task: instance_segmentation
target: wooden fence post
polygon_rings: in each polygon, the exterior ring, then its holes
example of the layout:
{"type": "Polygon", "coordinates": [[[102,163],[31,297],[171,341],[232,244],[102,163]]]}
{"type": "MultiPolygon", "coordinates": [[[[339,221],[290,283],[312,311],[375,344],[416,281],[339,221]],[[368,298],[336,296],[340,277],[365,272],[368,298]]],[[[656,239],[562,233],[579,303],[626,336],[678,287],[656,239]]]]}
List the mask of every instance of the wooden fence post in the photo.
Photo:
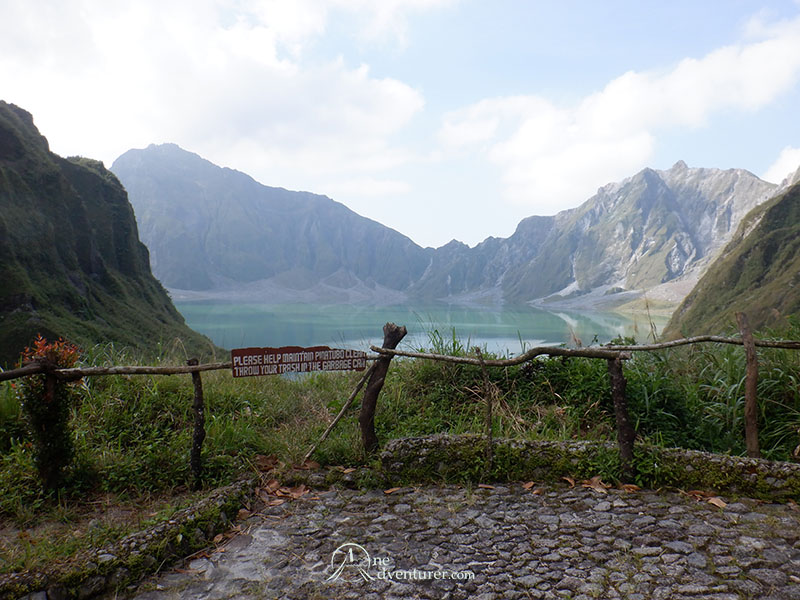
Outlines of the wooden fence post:
{"type": "MultiPolygon", "coordinates": [[[[384,384],[385,380],[392,357],[391,355],[382,355],[376,362],[363,396],[359,420],[364,448],[367,454],[374,452],[378,447],[379,443],[374,428],[374,418],[378,396],[384,384]]],[[[389,322],[384,325],[383,329],[384,335],[383,348],[394,349],[407,333],[406,327],[397,325],[389,322]]]]}
{"type": "Polygon", "coordinates": [[[486,441],[485,456],[486,463],[485,470],[486,477],[491,474],[493,463],[493,436],[492,432],[493,406],[493,402],[495,390],[489,378],[488,373],[480,348],[476,346],[474,350],[480,362],[482,372],[484,381],[484,392],[486,404],[485,417],[485,443],[486,441]]]}
{"type": "Polygon", "coordinates": [[[636,474],[633,463],[633,446],[636,434],[631,424],[628,412],[626,394],[626,382],[622,367],[622,359],[618,357],[614,359],[608,359],[608,367],[616,420],[617,436],[619,448],[623,478],[630,482],[636,474]]]}
{"type": "Polygon", "coordinates": [[[348,399],[342,407],[337,415],[323,433],[321,437],[309,450],[304,457],[303,463],[309,460],[320,444],[326,440],[328,436],[352,404],[363,385],[374,370],[376,363],[373,363],[360,380],[348,399]]]}
{"type": "MultiPolygon", "coordinates": [[[[191,373],[194,389],[193,409],[194,417],[194,427],[190,457],[190,467],[193,478],[193,486],[195,490],[201,488],[202,468],[202,456],[201,458],[202,445],[206,435],[204,427],[205,420],[204,415],[204,401],[201,376],[199,372],[195,371],[191,373]]],[[[195,366],[199,364],[198,359],[194,358],[187,361],[187,365],[191,366],[195,366]]]]}
{"type": "Polygon", "coordinates": [[[746,314],[742,312],[737,312],[736,317],[740,330],[746,357],[745,402],[744,414],[745,422],[746,450],[749,457],[761,458],[759,447],[757,415],[758,411],[757,400],[758,362],[754,341],[746,314]]]}

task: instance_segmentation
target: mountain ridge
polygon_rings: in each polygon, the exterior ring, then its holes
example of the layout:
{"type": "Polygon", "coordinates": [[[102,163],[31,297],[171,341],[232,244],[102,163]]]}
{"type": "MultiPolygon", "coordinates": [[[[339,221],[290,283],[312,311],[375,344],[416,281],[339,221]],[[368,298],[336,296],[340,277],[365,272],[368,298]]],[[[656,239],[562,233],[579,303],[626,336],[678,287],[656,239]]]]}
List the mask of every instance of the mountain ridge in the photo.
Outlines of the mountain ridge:
{"type": "Polygon", "coordinates": [[[676,310],[663,332],[666,337],[677,337],[687,332],[698,334],[735,329],[735,312],[746,312],[753,330],[784,325],[786,317],[800,313],[800,168],[795,176],[784,181],[782,192],[767,202],[754,208],[741,222],[737,231],[718,260],[714,262],[676,310]]]}
{"type": "Polygon", "coordinates": [[[457,303],[515,304],[536,303],[619,303],[649,291],[685,289],[703,271],[733,234],[740,219],[755,206],[767,200],[777,187],[744,170],[690,168],[681,160],[668,170],[645,169],[623,181],[607,184],[583,204],[551,216],[532,216],[522,220],[509,238],[489,237],[472,248],[455,240],[439,248],[422,248],[404,235],[362,217],[327,197],[263,186],[245,174],[217,166],[193,154],[204,166],[205,174],[169,168],[170,162],[191,154],[175,145],[150,147],[126,152],[110,167],[127,187],[153,258],[153,270],[169,288],[221,295],[247,295],[247,290],[268,289],[280,297],[302,297],[305,301],[324,300],[327,293],[348,302],[354,297],[370,302],[370,290],[375,290],[375,298],[411,299],[457,303]],[[289,241],[275,230],[289,231],[306,245],[307,261],[288,258],[271,270],[256,257],[266,249],[276,256],[289,241]],[[169,211],[187,205],[189,197],[196,211],[221,220],[213,227],[206,222],[203,228],[162,224],[169,211]],[[191,273],[187,254],[209,259],[202,262],[215,271],[185,285],[176,273],[191,273]],[[230,179],[248,177],[250,199],[240,198],[234,181],[224,190],[207,178],[227,172],[230,179]],[[227,265],[232,249],[255,267],[246,277],[227,265]],[[271,225],[260,215],[279,195],[286,204],[280,214],[271,211],[271,225]],[[253,217],[246,224],[229,212],[246,203],[253,217]],[[304,214],[296,207],[311,198],[321,216],[304,214]],[[168,244],[178,244],[181,251],[163,252],[168,244]],[[178,235],[169,234],[170,226],[179,229],[178,235]]]}
{"type": "Polygon", "coordinates": [[[113,162],[112,171],[117,172],[128,190],[152,255],[154,271],[168,287],[200,291],[264,281],[302,291],[342,269],[369,287],[380,286],[393,290],[405,286],[426,268],[425,251],[401,234],[355,213],[345,206],[325,196],[261,185],[247,174],[221,167],[173,145],[152,145],[143,150],[130,150],[113,162]],[[193,171],[190,179],[170,168],[176,163],[193,171]],[[359,252],[365,246],[377,249],[373,254],[359,252]],[[163,236],[163,230],[177,230],[177,235],[163,236]],[[305,243],[310,237],[316,242],[312,245],[305,243]]]}
{"type": "Polygon", "coordinates": [[[47,141],[34,124],[32,115],[18,106],[0,101],[0,281],[0,364],[13,362],[37,334],[53,337],[62,336],[80,344],[93,344],[112,341],[154,351],[159,341],[167,343],[177,336],[189,347],[208,354],[214,348],[210,341],[187,327],[162,286],[150,273],[148,249],[139,240],[133,209],[119,180],[98,161],[80,157],[63,158],[52,153],[47,141]]]}

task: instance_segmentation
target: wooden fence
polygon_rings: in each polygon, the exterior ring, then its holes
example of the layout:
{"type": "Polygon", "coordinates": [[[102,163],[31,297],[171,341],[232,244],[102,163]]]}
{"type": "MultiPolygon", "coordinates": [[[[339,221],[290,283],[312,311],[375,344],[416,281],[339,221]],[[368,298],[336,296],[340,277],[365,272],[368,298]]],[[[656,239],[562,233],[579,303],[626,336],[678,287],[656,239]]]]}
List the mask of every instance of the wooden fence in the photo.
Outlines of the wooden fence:
{"type": "Polygon", "coordinates": [[[202,471],[201,451],[205,435],[205,412],[202,383],[200,373],[204,371],[231,369],[231,362],[222,362],[202,364],[196,359],[190,359],[185,366],[166,366],[162,367],[144,366],[81,367],[75,368],[57,368],[53,365],[42,361],[35,361],[16,369],[0,372],[0,382],[43,373],[52,383],[76,381],[84,377],[118,375],[164,375],[191,374],[194,390],[193,402],[194,426],[190,456],[190,466],[196,489],[200,486],[202,471]]]}
{"type": "MultiPolygon", "coordinates": [[[[756,388],[758,373],[756,347],[800,350],[800,341],[776,340],[755,340],[750,332],[746,317],[740,312],[737,317],[743,337],[700,336],[655,344],[626,346],[614,345],[568,349],[561,347],[536,347],[510,359],[486,359],[477,347],[474,356],[456,356],[396,350],[397,346],[406,334],[406,328],[388,322],[384,327],[384,339],[382,347],[370,346],[377,355],[369,358],[373,363],[363,376],[339,413],[316,444],[306,454],[307,460],[330,433],[355,400],[362,387],[366,384],[359,419],[363,445],[368,454],[379,448],[374,426],[374,418],[377,402],[393,356],[479,366],[482,370],[487,404],[485,427],[487,462],[492,463],[492,393],[487,368],[519,365],[543,355],[603,359],[607,361],[616,421],[617,437],[624,478],[633,477],[633,448],[635,433],[628,413],[623,361],[630,359],[633,352],[653,351],[698,343],[715,343],[744,345],[747,363],[745,390],[745,430],[748,456],[759,457],[756,388]]],[[[231,370],[232,362],[201,363],[196,359],[190,359],[185,366],[124,366],[59,368],[44,362],[33,362],[19,368],[0,372],[0,382],[43,373],[52,383],[76,381],[84,377],[116,375],[164,375],[191,374],[194,391],[193,402],[194,427],[190,457],[190,464],[195,486],[199,486],[202,474],[201,452],[205,434],[205,412],[201,371],[231,370]]]]}
{"type": "MultiPolygon", "coordinates": [[[[715,343],[744,345],[746,357],[745,402],[745,436],[748,456],[760,458],[757,417],[757,396],[758,364],[756,347],[800,350],[800,341],[786,340],[757,340],[753,338],[746,315],[738,312],[736,316],[742,338],[735,338],[709,335],[684,338],[668,342],[642,345],[611,345],[571,349],[559,347],[535,347],[511,359],[484,359],[479,348],[474,348],[476,357],[442,355],[427,353],[401,351],[384,347],[371,346],[371,350],[390,360],[395,356],[481,366],[484,374],[485,400],[487,404],[485,431],[487,464],[491,465],[492,441],[491,420],[493,395],[486,371],[487,367],[505,367],[518,365],[542,355],[594,358],[607,360],[616,424],[617,437],[623,477],[630,479],[634,477],[633,450],[636,433],[631,424],[625,392],[626,382],[622,366],[624,360],[631,359],[631,352],[647,352],[700,343],[715,343]]],[[[365,449],[369,452],[377,446],[377,440],[374,436],[374,405],[368,415],[370,420],[365,419],[364,405],[362,405],[361,426],[365,449]]],[[[405,335],[405,329],[391,324],[384,326],[384,333],[398,329],[405,335]]],[[[315,446],[307,456],[314,452],[315,446]]]]}

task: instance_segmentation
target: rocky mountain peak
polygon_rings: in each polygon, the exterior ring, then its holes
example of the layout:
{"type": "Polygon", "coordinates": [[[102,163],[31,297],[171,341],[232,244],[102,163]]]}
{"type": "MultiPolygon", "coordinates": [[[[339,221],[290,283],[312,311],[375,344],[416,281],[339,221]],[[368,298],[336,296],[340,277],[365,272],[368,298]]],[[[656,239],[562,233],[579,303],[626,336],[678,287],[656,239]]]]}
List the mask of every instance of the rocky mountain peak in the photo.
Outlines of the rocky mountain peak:
{"type": "Polygon", "coordinates": [[[170,288],[218,290],[269,281],[282,285],[312,286],[316,281],[333,283],[332,273],[348,273],[334,281],[375,283],[416,299],[432,300],[524,303],[550,298],[567,289],[571,297],[605,293],[609,290],[640,291],[694,275],[729,240],[743,214],[769,197],[776,187],[745,171],[693,168],[678,160],[669,171],[647,168],[620,182],[607,184],[581,206],[550,216],[533,216],[522,220],[510,238],[488,238],[473,248],[454,239],[440,249],[422,248],[398,233],[361,217],[323,196],[264,187],[245,175],[218,167],[173,145],[163,145],[133,152],[149,155],[136,160],[127,152],[112,167],[128,189],[153,257],[154,270],[170,288]]]}
{"type": "Polygon", "coordinates": [[[681,172],[686,170],[689,168],[686,163],[682,160],[679,160],[671,167],[670,171],[681,172]]]}

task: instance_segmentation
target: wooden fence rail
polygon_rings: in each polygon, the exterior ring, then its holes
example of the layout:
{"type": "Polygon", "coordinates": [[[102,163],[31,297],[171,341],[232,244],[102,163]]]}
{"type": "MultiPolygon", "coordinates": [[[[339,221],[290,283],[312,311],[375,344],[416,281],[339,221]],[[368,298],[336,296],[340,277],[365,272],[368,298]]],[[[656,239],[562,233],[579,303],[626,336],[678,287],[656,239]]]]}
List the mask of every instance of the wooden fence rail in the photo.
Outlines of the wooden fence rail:
{"type": "MultiPolygon", "coordinates": [[[[445,355],[397,350],[396,346],[406,334],[406,329],[389,322],[384,327],[383,347],[369,346],[377,355],[367,359],[375,362],[365,374],[341,411],[320,439],[306,454],[307,459],[327,436],[353,401],[364,384],[368,380],[359,418],[363,445],[368,453],[378,448],[378,442],[374,428],[374,418],[377,399],[384,383],[391,359],[396,356],[478,366],[482,369],[487,403],[487,419],[491,419],[492,391],[488,383],[487,367],[505,367],[519,365],[544,355],[553,356],[594,358],[607,360],[614,407],[623,476],[629,478],[633,476],[633,447],[635,435],[628,412],[625,394],[626,382],[622,366],[623,361],[630,359],[633,352],[654,351],[701,343],[713,343],[745,345],[747,359],[745,424],[748,455],[759,456],[756,416],[757,408],[755,394],[758,371],[755,347],[800,350],[800,340],[758,340],[753,338],[744,315],[740,312],[737,316],[743,338],[715,336],[698,336],[660,343],[640,345],[612,345],[578,348],[568,348],[549,346],[533,347],[515,357],[504,359],[486,359],[477,348],[475,357],[445,355]]],[[[201,364],[195,358],[180,366],[125,366],[83,367],[59,369],[43,362],[33,362],[16,369],[0,372],[0,382],[45,373],[49,378],[63,382],[75,381],[84,377],[118,375],[164,375],[191,374],[194,390],[193,402],[194,426],[190,462],[195,486],[199,486],[202,474],[201,450],[205,435],[203,388],[200,373],[204,371],[232,369],[232,362],[220,362],[201,364]]],[[[487,457],[491,460],[491,421],[487,425],[487,457]]]]}
{"type": "Polygon", "coordinates": [[[222,362],[203,364],[195,364],[183,366],[121,366],[99,367],[86,367],[55,369],[50,370],[43,363],[34,362],[19,368],[0,372],[0,382],[19,378],[48,371],[63,381],[72,381],[89,376],[124,375],[166,375],[198,373],[204,371],[232,369],[232,362],[222,362]]]}
{"type": "MultiPolygon", "coordinates": [[[[518,356],[506,359],[484,359],[478,350],[476,357],[443,355],[430,353],[402,351],[371,346],[371,350],[381,355],[405,357],[479,366],[484,370],[488,367],[505,367],[518,365],[542,355],[571,357],[602,358],[607,359],[614,407],[618,442],[623,477],[630,479],[634,476],[633,459],[633,446],[636,435],[630,420],[625,393],[626,383],[621,362],[631,358],[631,352],[648,352],[701,343],[710,343],[744,345],[746,353],[745,398],[745,434],[748,456],[760,457],[758,437],[756,388],[758,375],[756,347],[781,349],[800,350],[800,340],[758,340],[753,338],[746,315],[738,312],[736,316],[742,338],[705,335],[652,344],[638,345],[610,345],[571,349],[547,346],[531,348],[518,356]]],[[[487,391],[487,413],[491,411],[491,400],[487,391]]],[[[489,445],[491,442],[491,429],[486,434],[489,445]]]]}
{"type": "Polygon", "coordinates": [[[201,372],[214,370],[231,369],[233,365],[229,362],[222,362],[202,364],[196,358],[188,360],[186,366],[129,366],[87,367],[56,369],[52,365],[42,361],[35,361],[16,369],[0,372],[0,382],[45,373],[48,385],[52,386],[60,382],[76,381],[84,377],[116,375],[164,375],[191,374],[194,391],[192,408],[194,419],[194,423],[190,456],[190,469],[192,474],[194,488],[200,488],[203,470],[201,455],[202,445],[206,435],[205,428],[205,412],[201,372]]]}

